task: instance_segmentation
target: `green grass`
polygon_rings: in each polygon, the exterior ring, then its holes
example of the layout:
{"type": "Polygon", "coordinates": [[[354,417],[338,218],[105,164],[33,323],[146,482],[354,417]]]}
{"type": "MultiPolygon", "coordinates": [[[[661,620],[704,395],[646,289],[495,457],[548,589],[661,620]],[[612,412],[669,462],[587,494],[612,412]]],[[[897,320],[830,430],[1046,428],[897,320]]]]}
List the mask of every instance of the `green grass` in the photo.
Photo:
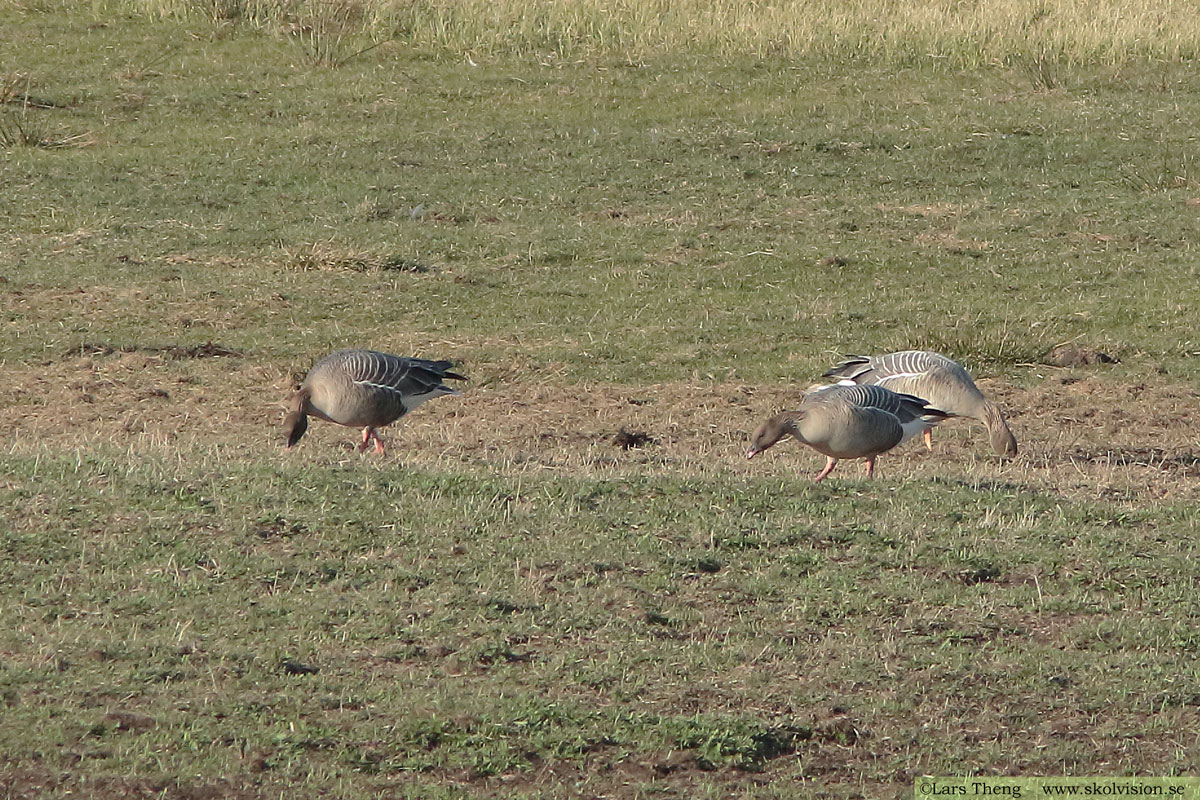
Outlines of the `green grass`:
{"type": "MultiPolygon", "coordinates": [[[[649,66],[512,62],[480,68],[393,53],[352,70],[313,70],[288,43],[247,33],[209,42],[189,27],[118,25],[92,29],[84,18],[16,17],[29,43],[13,58],[47,96],[73,105],[40,111],[67,133],[96,136],[95,146],[71,149],[11,148],[3,166],[13,255],[39,285],[138,286],[137,297],[108,297],[128,313],[81,318],[53,333],[55,348],[113,336],[174,336],[179,322],[162,308],[221,307],[231,318],[194,333],[282,355],[391,328],[417,342],[444,339],[494,361],[531,355],[513,343],[538,339],[537,359],[572,376],[637,380],[735,372],[743,379],[775,378],[785,356],[807,352],[814,367],[849,347],[878,350],[924,337],[985,367],[1031,361],[1052,345],[1079,337],[1123,352],[1136,351],[1192,374],[1194,346],[1175,335],[1197,309],[1188,202],[1197,192],[1189,113],[1196,99],[1175,85],[1184,73],[1173,67],[1072,72],[1062,90],[1038,92],[1017,72],[916,73],[864,68],[844,74],[822,65],[674,58],[649,66]],[[138,68],[174,46],[171,56],[149,73],[138,68]],[[332,270],[313,269],[312,253],[324,253],[332,270]],[[847,264],[819,269],[820,260],[837,256],[847,264]]],[[[15,356],[26,357],[49,344],[17,322],[15,356]]]]}
{"type": "Polygon", "coordinates": [[[388,43],[332,69],[276,32],[211,21],[5,9],[0,29],[0,133],[19,124],[44,135],[5,142],[0,171],[3,420],[0,424],[0,609],[0,785],[14,797],[75,793],[92,796],[795,797],[799,787],[833,797],[907,796],[916,774],[1177,774],[1192,769],[1198,681],[1195,415],[1197,281],[1195,123],[1200,107],[1187,61],[1000,66],[955,73],[943,65],[682,52],[634,61],[603,51],[572,60],[508,54],[467,61],[445,50],[388,43]],[[928,345],[958,357],[1013,398],[1023,458],[1002,465],[960,426],[940,434],[938,453],[889,456],[872,483],[846,463],[823,485],[810,484],[815,457],[786,446],[747,467],[744,431],[847,352],[873,352],[928,345]],[[472,379],[467,397],[430,404],[391,436],[388,459],[360,458],[338,447],[354,435],[317,424],[297,452],[279,455],[277,399],[324,350],[352,344],[457,360],[472,379]],[[1051,372],[1042,356],[1067,340],[1120,356],[1106,371],[1051,372]],[[645,424],[658,443],[626,454],[607,439],[630,419],[645,424]]]}
{"type": "Polygon", "coordinates": [[[13,527],[5,542],[7,611],[5,752],[56,771],[79,761],[95,776],[131,775],[151,781],[230,780],[244,789],[277,785],[374,787],[462,781],[487,794],[491,776],[523,776],[549,795],[567,788],[537,775],[543,766],[601,784],[603,769],[652,764],[695,775],[688,781],[745,783],[765,770],[779,789],[802,777],[846,780],[844,759],[870,783],[904,780],[906,751],[930,773],[981,772],[1185,771],[1187,752],[1120,752],[1123,736],[1156,743],[1190,713],[1196,680],[1194,508],[1134,512],[1103,504],[1065,503],[1039,493],[922,482],[867,493],[863,484],[812,486],[803,479],[526,478],[370,468],[283,467],[215,460],[195,466],[83,456],[78,459],[10,459],[4,514],[13,527]],[[892,742],[922,731],[916,752],[892,742]],[[320,671],[291,675],[285,661],[320,671]]]}

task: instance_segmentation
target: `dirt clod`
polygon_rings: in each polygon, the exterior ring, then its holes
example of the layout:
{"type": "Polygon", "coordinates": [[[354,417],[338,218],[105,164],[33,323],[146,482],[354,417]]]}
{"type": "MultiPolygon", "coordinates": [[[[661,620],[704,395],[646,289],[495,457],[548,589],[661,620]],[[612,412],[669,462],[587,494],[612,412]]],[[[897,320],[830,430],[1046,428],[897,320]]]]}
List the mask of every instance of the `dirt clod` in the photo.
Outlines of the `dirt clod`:
{"type": "Polygon", "coordinates": [[[820,741],[844,745],[852,745],[865,737],[865,733],[858,728],[853,720],[847,717],[840,717],[828,721],[818,726],[816,736],[820,741]]]}
{"type": "Polygon", "coordinates": [[[291,658],[285,658],[281,663],[281,668],[286,674],[293,675],[306,675],[318,673],[320,668],[318,667],[303,663],[291,658]]]}
{"type": "Polygon", "coordinates": [[[1101,363],[1099,364],[1119,363],[1119,359],[1094,348],[1071,345],[1062,345],[1052,348],[1044,357],[1044,362],[1052,366],[1067,367],[1086,366],[1101,363]]]}
{"type": "Polygon", "coordinates": [[[655,443],[655,440],[648,434],[642,431],[631,431],[622,426],[613,439],[613,443],[625,450],[638,448],[655,443]]]}

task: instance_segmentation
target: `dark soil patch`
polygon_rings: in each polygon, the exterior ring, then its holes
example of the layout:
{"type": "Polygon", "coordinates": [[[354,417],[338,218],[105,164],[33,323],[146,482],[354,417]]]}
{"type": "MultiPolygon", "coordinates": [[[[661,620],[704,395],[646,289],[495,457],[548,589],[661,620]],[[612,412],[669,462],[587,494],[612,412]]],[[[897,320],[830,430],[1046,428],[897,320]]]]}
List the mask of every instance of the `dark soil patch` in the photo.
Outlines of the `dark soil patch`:
{"type": "Polygon", "coordinates": [[[625,450],[643,447],[655,443],[654,438],[642,431],[635,430],[631,431],[622,426],[617,434],[613,437],[613,443],[625,450]]]}
{"type": "Polygon", "coordinates": [[[153,346],[139,345],[115,345],[104,343],[83,343],[67,351],[66,355],[70,357],[93,355],[111,355],[115,353],[138,353],[154,355],[162,355],[172,359],[200,359],[243,355],[240,351],[208,341],[203,344],[190,346],[178,345],[153,346]]]}

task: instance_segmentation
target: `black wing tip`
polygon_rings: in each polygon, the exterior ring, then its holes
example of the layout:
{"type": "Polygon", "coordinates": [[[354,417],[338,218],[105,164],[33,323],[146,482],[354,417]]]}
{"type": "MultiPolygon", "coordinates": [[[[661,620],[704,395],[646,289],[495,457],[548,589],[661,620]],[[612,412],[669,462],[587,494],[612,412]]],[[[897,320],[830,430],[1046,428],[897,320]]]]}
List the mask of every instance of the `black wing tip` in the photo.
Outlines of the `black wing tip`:
{"type": "MultiPolygon", "coordinates": [[[[914,403],[924,407],[929,405],[927,400],[919,396],[908,393],[900,392],[895,392],[891,389],[886,391],[891,391],[904,401],[914,403]]],[[[886,387],[878,387],[881,388],[886,389],[886,387]]]]}
{"type": "Polygon", "coordinates": [[[450,371],[454,366],[454,362],[449,360],[435,360],[409,359],[418,365],[425,367],[436,374],[440,379],[469,380],[466,376],[450,371]]]}
{"type": "Polygon", "coordinates": [[[944,419],[950,418],[954,415],[931,406],[927,400],[919,396],[906,393],[892,392],[900,398],[902,402],[912,404],[918,407],[922,416],[929,416],[944,419]]]}
{"type": "Polygon", "coordinates": [[[449,370],[453,366],[452,362],[446,361],[442,361],[431,364],[428,371],[431,376],[441,381],[448,379],[465,381],[469,380],[467,377],[455,372],[449,370]]]}

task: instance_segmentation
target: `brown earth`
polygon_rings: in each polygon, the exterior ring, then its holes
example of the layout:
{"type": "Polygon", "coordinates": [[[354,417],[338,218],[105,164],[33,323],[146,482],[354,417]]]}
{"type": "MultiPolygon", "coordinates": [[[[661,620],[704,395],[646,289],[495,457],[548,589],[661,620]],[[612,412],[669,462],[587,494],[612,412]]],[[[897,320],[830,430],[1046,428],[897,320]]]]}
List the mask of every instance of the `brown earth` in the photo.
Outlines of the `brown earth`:
{"type": "MultiPolygon", "coordinates": [[[[263,364],[215,345],[202,348],[73,353],[40,365],[9,364],[0,391],[0,439],[12,452],[115,448],[192,454],[218,447],[228,456],[324,461],[364,460],[381,466],[391,463],[520,472],[568,470],[577,473],[767,474],[783,471],[816,473],[823,457],[789,440],[752,463],[745,459],[747,434],[766,416],[796,403],[807,378],[791,386],[755,387],[733,383],[669,383],[640,386],[509,382],[510,377],[473,370],[463,397],[438,399],[382,433],[390,448],[384,457],[356,453],[357,432],[315,420],[304,440],[290,452],[282,451],[282,405],[306,365],[263,364]],[[630,433],[636,433],[639,446],[627,446],[630,433]]],[[[983,427],[971,420],[952,420],[936,429],[932,454],[916,440],[879,459],[879,474],[888,481],[929,478],[1008,484],[1070,496],[1140,502],[1200,499],[1200,392],[1157,376],[1136,382],[1118,382],[1091,369],[1038,367],[1022,374],[1023,386],[1003,380],[980,380],[981,387],[1004,408],[1021,447],[1018,457],[1007,461],[991,453],[983,427]]],[[[845,462],[832,479],[861,474],[861,465],[845,462]]]]}

